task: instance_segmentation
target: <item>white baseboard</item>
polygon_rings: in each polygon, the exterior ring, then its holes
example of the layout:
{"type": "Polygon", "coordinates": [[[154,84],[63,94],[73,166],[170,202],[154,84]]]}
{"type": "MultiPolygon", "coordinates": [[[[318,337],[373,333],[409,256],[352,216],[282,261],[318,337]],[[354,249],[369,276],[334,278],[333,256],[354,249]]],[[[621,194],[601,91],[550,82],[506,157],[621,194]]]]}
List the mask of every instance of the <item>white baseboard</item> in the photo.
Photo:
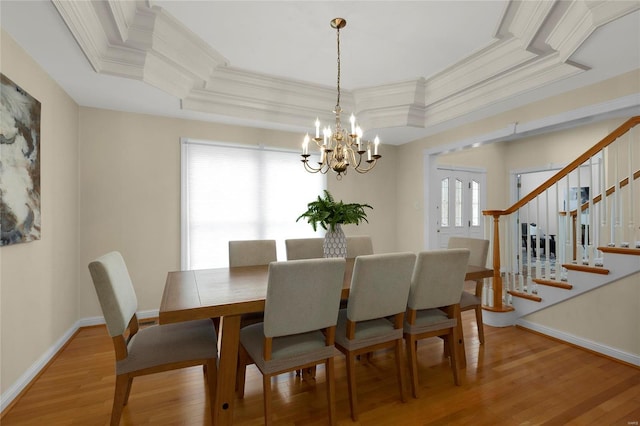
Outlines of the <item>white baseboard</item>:
{"type": "MultiPolygon", "coordinates": [[[[0,395],[0,412],[3,412],[13,401],[37,376],[42,370],[64,346],[79,328],[101,324],[105,324],[104,317],[88,317],[79,320],[70,328],[34,363],[4,392],[0,395]]],[[[158,309],[154,310],[140,311],[137,314],[139,319],[153,318],[158,316],[158,309]]]]}
{"type": "Polygon", "coordinates": [[[561,331],[543,326],[523,319],[518,319],[516,324],[523,327],[560,340],[604,355],[633,365],[640,366],[640,355],[626,352],[619,349],[608,346],[561,331]]]}
{"type": "Polygon", "coordinates": [[[78,330],[80,321],[78,321],[61,337],[34,363],[20,376],[18,380],[11,385],[0,397],[0,412],[3,412],[8,405],[22,392],[31,381],[35,379],[40,372],[61,349],[74,334],[78,330]]]}

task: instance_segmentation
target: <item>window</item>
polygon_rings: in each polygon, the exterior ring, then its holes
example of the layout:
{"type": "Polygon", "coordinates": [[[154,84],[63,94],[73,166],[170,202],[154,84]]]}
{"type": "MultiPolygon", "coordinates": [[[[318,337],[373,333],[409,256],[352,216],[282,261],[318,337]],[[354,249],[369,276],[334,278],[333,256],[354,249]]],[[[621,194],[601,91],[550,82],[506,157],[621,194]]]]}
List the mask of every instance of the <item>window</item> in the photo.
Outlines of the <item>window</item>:
{"type": "Polygon", "coordinates": [[[472,179],[471,184],[471,191],[472,195],[471,200],[472,209],[471,220],[471,226],[479,226],[480,220],[480,216],[479,193],[479,187],[480,185],[478,181],[472,179]]]}
{"type": "Polygon", "coordinates": [[[462,202],[463,196],[463,183],[460,179],[456,179],[455,182],[455,226],[458,227],[462,226],[462,218],[463,210],[462,212],[463,204],[462,206],[463,200],[462,202]]]}
{"type": "Polygon", "coordinates": [[[449,178],[445,178],[441,180],[441,227],[448,227],[449,225],[449,178]]]}
{"type": "Polygon", "coordinates": [[[301,165],[298,152],[280,150],[261,147],[224,144],[183,139],[182,144],[182,209],[181,244],[182,269],[198,269],[228,266],[228,240],[275,239],[278,245],[278,258],[286,259],[284,240],[290,238],[319,237],[320,233],[314,233],[310,225],[305,221],[296,222],[297,217],[306,210],[307,203],[319,195],[326,186],[325,175],[307,173],[301,165]]]}

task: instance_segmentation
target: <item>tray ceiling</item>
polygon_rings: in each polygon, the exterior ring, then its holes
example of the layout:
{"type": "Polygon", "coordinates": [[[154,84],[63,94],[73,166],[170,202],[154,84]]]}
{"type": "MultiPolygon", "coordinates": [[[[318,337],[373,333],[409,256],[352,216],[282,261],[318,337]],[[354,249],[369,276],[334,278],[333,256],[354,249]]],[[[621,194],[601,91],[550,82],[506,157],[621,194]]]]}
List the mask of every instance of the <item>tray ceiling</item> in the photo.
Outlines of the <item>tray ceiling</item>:
{"type": "Polygon", "coordinates": [[[343,110],[355,112],[369,137],[379,133],[385,143],[400,144],[455,126],[463,120],[474,120],[640,68],[640,2],[634,1],[322,1],[99,1],[2,1],[0,8],[1,26],[81,105],[86,106],[302,132],[310,129],[316,116],[329,122],[336,95],[336,36],[328,21],[337,16],[347,19],[347,27],[341,31],[343,110]]]}

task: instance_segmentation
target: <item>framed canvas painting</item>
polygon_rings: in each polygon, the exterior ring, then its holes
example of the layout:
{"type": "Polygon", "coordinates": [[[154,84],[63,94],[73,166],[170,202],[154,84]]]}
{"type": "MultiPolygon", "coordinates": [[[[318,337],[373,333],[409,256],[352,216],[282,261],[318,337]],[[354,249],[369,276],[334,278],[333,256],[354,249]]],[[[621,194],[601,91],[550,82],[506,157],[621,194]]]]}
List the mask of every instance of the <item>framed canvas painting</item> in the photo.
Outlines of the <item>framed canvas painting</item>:
{"type": "Polygon", "coordinates": [[[32,97],[24,90],[3,74],[0,74],[1,85],[0,90],[0,238],[0,246],[39,240],[41,231],[40,192],[40,122],[41,107],[40,102],[32,97]]]}

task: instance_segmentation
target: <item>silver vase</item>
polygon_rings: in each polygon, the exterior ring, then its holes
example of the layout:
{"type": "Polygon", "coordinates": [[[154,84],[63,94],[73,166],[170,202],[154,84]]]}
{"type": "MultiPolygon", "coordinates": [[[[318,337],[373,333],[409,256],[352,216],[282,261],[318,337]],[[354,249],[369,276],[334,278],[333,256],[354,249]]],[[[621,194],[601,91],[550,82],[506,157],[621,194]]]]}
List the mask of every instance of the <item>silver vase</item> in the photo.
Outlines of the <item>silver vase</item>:
{"type": "Polygon", "coordinates": [[[325,235],[323,246],[324,258],[334,258],[339,257],[346,258],[347,252],[346,238],[340,224],[336,224],[333,231],[329,230],[325,235]]]}

